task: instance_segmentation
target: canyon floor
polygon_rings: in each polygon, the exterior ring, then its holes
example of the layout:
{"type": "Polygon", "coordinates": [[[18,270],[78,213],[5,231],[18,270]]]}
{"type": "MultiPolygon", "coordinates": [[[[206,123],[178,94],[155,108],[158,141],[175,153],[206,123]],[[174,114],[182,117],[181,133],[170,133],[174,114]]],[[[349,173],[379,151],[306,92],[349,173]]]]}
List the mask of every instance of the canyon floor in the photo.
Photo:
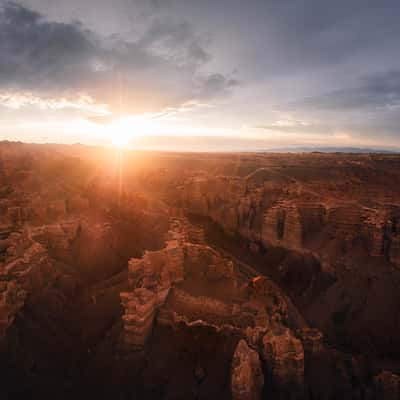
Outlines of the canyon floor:
{"type": "Polygon", "coordinates": [[[138,152],[108,148],[0,142],[0,399],[223,399],[246,400],[271,399],[316,399],[399,400],[400,392],[400,154],[291,153],[184,153],[138,152]]]}

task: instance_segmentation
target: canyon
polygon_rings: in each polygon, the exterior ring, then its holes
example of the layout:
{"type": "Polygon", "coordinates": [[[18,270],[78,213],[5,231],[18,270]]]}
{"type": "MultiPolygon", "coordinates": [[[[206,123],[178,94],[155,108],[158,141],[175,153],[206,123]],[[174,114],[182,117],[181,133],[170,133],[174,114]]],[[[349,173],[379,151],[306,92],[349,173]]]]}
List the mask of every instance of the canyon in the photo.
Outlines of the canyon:
{"type": "Polygon", "coordinates": [[[0,396],[6,399],[32,398],[211,399],[257,400],[262,399],[399,399],[400,393],[400,174],[400,155],[392,154],[296,153],[158,153],[73,145],[42,145],[0,142],[0,396]]]}

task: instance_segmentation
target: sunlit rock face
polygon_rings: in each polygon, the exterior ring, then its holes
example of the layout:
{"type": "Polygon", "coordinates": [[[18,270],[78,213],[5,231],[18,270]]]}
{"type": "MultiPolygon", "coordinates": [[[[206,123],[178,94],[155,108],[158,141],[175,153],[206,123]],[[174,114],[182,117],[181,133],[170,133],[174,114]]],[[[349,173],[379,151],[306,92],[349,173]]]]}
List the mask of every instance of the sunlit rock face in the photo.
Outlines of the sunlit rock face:
{"type": "Polygon", "coordinates": [[[23,308],[27,296],[37,291],[43,290],[46,285],[46,279],[54,279],[55,273],[53,262],[50,258],[45,248],[38,243],[32,240],[27,234],[15,233],[10,233],[3,249],[4,258],[0,266],[0,286],[1,290],[0,305],[0,321],[0,339],[5,337],[7,329],[12,325],[18,312],[23,308]]]}
{"type": "Polygon", "coordinates": [[[183,280],[184,276],[184,253],[182,245],[182,240],[178,233],[175,238],[167,242],[167,246],[163,250],[145,253],[142,259],[131,259],[129,263],[129,281],[132,288],[132,292],[125,292],[121,293],[121,299],[125,312],[123,317],[124,323],[124,335],[123,339],[126,344],[133,344],[139,348],[143,347],[152,329],[157,309],[163,305],[170,290],[173,285],[183,280]]]}

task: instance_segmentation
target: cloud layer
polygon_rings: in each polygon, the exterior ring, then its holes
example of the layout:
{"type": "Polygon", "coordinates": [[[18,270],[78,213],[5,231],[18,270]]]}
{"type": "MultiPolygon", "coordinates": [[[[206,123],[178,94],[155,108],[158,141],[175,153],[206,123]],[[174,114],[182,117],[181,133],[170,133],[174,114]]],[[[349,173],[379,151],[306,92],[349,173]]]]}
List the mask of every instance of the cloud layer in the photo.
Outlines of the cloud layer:
{"type": "Polygon", "coordinates": [[[48,21],[39,13],[14,2],[6,2],[0,9],[0,89],[4,92],[30,93],[38,97],[48,98],[61,97],[71,98],[84,95],[90,96],[96,103],[107,104],[112,113],[133,113],[159,110],[166,107],[177,107],[186,102],[195,100],[202,101],[226,93],[237,81],[218,73],[204,73],[201,69],[212,57],[203,46],[203,39],[195,34],[187,22],[177,22],[172,19],[154,20],[141,35],[128,40],[115,35],[107,37],[88,29],[80,22],[65,23],[48,21]]]}

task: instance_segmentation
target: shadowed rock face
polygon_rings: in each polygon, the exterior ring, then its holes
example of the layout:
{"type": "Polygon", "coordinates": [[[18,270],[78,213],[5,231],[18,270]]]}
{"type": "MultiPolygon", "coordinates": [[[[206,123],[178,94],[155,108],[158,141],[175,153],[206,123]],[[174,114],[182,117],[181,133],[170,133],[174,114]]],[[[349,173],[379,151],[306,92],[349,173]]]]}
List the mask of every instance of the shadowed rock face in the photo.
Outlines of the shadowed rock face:
{"type": "Polygon", "coordinates": [[[399,397],[400,350],[398,309],[400,305],[400,157],[388,155],[297,154],[125,154],[122,172],[112,151],[97,148],[0,143],[0,383],[0,397],[9,398],[232,399],[395,399],[399,397]]]}
{"type": "Polygon", "coordinates": [[[263,338],[263,356],[265,360],[273,381],[278,386],[293,385],[297,386],[301,389],[304,382],[304,352],[302,342],[291,334],[289,330],[278,328],[269,331],[263,338]]]}

